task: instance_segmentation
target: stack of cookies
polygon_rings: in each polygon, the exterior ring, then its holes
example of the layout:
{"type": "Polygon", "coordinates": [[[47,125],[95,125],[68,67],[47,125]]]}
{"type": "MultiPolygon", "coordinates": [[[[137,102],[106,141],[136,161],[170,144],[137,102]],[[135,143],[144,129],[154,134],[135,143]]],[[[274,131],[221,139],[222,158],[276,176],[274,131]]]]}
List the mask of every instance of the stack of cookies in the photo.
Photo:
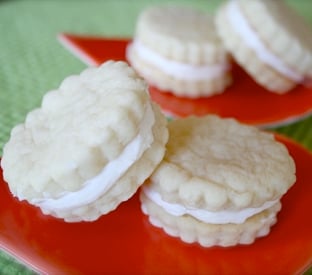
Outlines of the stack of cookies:
{"type": "Polygon", "coordinates": [[[217,245],[228,246],[251,243],[257,238],[268,234],[281,208],[281,198],[295,182],[295,164],[284,145],[275,140],[272,134],[265,133],[254,127],[243,125],[232,119],[222,119],[216,116],[193,117],[167,122],[157,105],[151,101],[145,81],[130,67],[124,62],[109,61],[97,68],[89,68],[80,74],[66,78],[57,90],[51,91],[44,96],[41,106],[28,114],[24,123],[13,128],[10,138],[4,148],[1,163],[4,177],[13,195],[41,209],[43,213],[63,219],[68,222],[93,221],[116,209],[121,202],[126,201],[140,189],[143,212],[147,214],[151,223],[164,229],[168,234],[179,237],[187,243],[196,242],[205,247],[217,245]]]}
{"type": "Polygon", "coordinates": [[[214,16],[188,7],[174,6],[159,6],[151,7],[143,11],[138,18],[134,38],[127,50],[128,61],[149,84],[156,87],[163,92],[169,92],[179,97],[197,98],[212,96],[223,92],[232,84],[231,67],[231,57],[261,86],[269,91],[280,94],[290,92],[297,84],[311,85],[312,69],[312,34],[311,29],[295,11],[282,1],[242,0],[231,0],[223,3],[214,16]]]}

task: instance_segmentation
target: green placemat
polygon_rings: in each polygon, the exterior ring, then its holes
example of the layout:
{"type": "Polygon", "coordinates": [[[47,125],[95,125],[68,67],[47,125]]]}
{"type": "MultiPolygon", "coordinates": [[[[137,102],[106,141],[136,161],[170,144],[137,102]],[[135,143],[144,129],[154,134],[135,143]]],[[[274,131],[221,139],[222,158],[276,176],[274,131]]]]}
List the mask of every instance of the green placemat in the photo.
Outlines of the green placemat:
{"type": "MultiPolygon", "coordinates": [[[[41,1],[33,0],[0,1],[0,131],[0,156],[2,152],[2,147],[9,137],[9,132],[14,125],[23,121],[27,112],[39,106],[43,95],[49,90],[57,88],[61,81],[68,75],[79,73],[85,66],[57,42],[56,37],[59,32],[70,32],[80,34],[127,37],[132,36],[137,16],[142,9],[148,5],[169,2],[165,0],[89,0],[47,0],[41,1]]],[[[273,129],[296,140],[312,152],[312,116],[294,124],[273,129]]],[[[32,274],[29,270],[2,251],[0,257],[0,274],[32,274]]],[[[312,24],[312,0],[289,0],[288,2],[292,5],[312,24]]],[[[212,11],[222,2],[217,0],[175,0],[170,2],[189,4],[202,9],[212,11]]]]}
{"type": "Polygon", "coordinates": [[[12,257],[6,253],[0,250],[0,274],[15,275],[35,275],[36,273],[28,268],[17,261],[12,257]]]}

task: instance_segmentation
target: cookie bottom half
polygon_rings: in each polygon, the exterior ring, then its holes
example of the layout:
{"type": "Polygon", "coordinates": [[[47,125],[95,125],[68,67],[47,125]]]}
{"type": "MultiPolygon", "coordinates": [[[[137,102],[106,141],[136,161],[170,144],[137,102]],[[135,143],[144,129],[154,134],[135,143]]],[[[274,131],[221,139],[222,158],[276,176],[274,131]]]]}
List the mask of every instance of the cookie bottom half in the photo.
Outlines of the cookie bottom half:
{"type": "Polygon", "coordinates": [[[263,211],[249,218],[243,224],[210,224],[202,222],[188,215],[176,216],[169,214],[162,208],[149,199],[142,191],[140,194],[141,206],[142,210],[148,217],[151,224],[162,229],[169,235],[175,237],[179,237],[183,242],[190,243],[198,243],[204,247],[220,246],[225,247],[234,246],[240,244],[250,244],[254,242],[256,238],[263,237],[269,234],[272,225],[276,223],[277,219],[276,217],[281,208],[281,203],[278,202],[270,208],[263,211]]]}

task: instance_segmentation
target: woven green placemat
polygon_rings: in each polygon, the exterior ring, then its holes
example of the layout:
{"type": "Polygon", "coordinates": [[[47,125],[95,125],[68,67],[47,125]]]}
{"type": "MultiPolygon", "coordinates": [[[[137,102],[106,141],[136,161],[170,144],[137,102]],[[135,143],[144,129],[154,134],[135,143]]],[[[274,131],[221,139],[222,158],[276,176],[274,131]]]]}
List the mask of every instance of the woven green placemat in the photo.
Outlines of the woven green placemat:
{"type": "Polygon", "coordinates": [[[0,250],[0,274],[15,275],[35,275],[36,273],[22,264],[17,261],[12,257],[6,253],[0,250]]]}
{"type": "MultiPolygon", "coordinates": [[[[70,32],[80,34],[127,37],[132,36],[137,16],[142,9],[148,5],[169,2],[165,0],[66,0],[19,0],[0,1],[0,131],[0,157],[2,153],[2,147],[9,137],[9,132],[14,125],[23,121],[27,112],[39,106],[43,95],[49,90],[57,88],[61,81],[68,75],[79,73],[85,66],[57,42],[56,37],[59,32],[70,32]]],[[[296,140],[312,152],[312,116],[294,124],[273,129],[296,140]]],[[[5,253],[0,252],[0,274],[32,274],[29,270],[5,253]]],[[[312,0],[289,0],[288,2],[292,5],[312,24],[312,0]]],[[[222,2],[217,0],[175,0],[170,2],[189,4],[205,10],[213,10],[222,2]]]]}

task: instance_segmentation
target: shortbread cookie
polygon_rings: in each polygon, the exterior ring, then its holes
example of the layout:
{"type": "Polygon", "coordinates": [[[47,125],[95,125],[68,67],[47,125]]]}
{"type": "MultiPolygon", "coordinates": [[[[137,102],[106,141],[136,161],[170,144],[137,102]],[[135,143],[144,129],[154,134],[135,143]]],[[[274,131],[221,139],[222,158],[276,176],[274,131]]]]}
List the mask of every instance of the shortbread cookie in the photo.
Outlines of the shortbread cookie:
{"type": "Polygon", "coordinates": [[[113,210],[122,202],[130,198],[163,158],[168,135],[166,120],[157,106],[151,103],[145,81],[141,78],[124,62],[117,62],[109,61],[97,68],[88,68],[79,75],[72,76],[65,79],[57,90],[48,92],[44,97],[41,107],[32,111],[28,114],[24,123],[13,128],[10,139],[4,148],[1,164],[4,177],[7,182],[12,193],[20,200],[26,200],[30,203],[39,207],[43,212],[63,219],[68,222],[87,221],[92,221],[113,210]]]}
{"type": "Polygon", "coordinates": [[[219,34],[226,47],[240,65],[253,77],[256,82],[270,91],[281,94],[288,92],[298,84],[311,84],[312,72],[312,29],[302,18],[283,1],[243,0],[227,1],[218,11],[216,17],[216,27],[219,34]]]}
{"type": "Polygon", "coordinates": [[[186,242],[197,242],[204,246],[230,246],[238,244],[250,244],[257,238],[268,234],[272,225],[276,222],[276,215],[281,207],[280,199],[295,182],[295,163],[283,144],[275,140],[274,135],[261,131],[254,127],[241,124],[233,119],[224,119],[211,115],[200,118],[196,117],[174,120],[169,123],[169,139],[165,156],[146,184],[141,187],[141,199],[143,212],[147,214],[152,224],[163,228],[168,234],[179,237],[186,242]]]}
{"type": "Polygon", "coordinates": [[[146,79],[148,83],[164,91],[169,91],[178,96],[188,97],[192,98],[209,96],[223,92],[226,87],[230,85],[231,81],[229,57],[215,30],[214,21],[213,16],[189,7],[164,5],[150,7],[144,10],[138,18],[135,34],[132,42],[127,48],[127,58],[131,65],[146,79]]]}

